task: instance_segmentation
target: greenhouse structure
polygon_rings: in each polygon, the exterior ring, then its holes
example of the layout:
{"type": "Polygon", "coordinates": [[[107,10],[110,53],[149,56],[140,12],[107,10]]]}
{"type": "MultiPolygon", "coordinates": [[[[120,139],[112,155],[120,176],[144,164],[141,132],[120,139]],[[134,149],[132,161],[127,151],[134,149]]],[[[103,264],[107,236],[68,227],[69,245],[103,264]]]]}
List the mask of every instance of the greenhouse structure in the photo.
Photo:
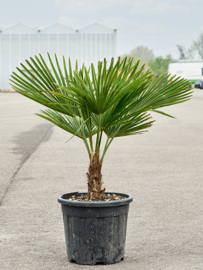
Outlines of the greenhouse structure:
{"type": "Polygon", "coordinates": [[[111,58],[117,56],[116,49],[117,32],[116,29],[111,29],[97,23],[95,23],[79,30],[75,30],[58,23],[56,24],[41,30],[31,28],[22,24],[15,25],[6,29],[0,30],[0,90],[6,90],[12,88],[9,84],[9,78],[12,72],[18,67],[23,71],[23,69],[20,63],[25,63],[25,59],[41,54],[48,64],[47,51],[50,54],[53,61],[55,52],[61,65],[63,57],[64,55],[67,64],[70,56],[71,62],[74,66],[77,58],[79,67],[84,63],[87,68],[92,63],[96,64],[99,60],[102,61],[105,57],[109,63],[111,58]]]}

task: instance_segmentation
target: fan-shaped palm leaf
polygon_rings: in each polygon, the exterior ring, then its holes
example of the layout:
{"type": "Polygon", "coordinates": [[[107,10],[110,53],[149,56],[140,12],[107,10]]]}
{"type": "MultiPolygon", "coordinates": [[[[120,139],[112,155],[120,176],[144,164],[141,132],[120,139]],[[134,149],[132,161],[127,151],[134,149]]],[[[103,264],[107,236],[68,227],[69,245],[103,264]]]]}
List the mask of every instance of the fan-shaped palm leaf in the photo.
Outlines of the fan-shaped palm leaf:
{"type": "Polygon", "coordinates": [[[101,139],[103,131],[107,136],[107,143],[104,149],[104,155],[114,137],[127,136],[140,133],[151,126],[153,122],[150,118],[149,112],[153,111],[167,116],[171,116],[157,109],[186,101],[191,97],[191,85],[187,80],[173,77],[171,82],[170,76],[162,75],[157,79],[150,71],[144,72],[144,65],[138,70],[139,62],[132,66],[132,59],[125,58],[122,62],[119,58],[115,63],[113,57],[108,68],[106,59],[102,62],[98,62],[97,71],[92,63],[89,70],[83,65],[79,71],[77,61],[74,72],[69,58],[68,67],[63,57],[63,71],[56,56],[55,57],[55,65],[48,53],[50,69],[41,55],[26,61],[27,67],[22,64],[23,69],[26,73],[19,69],[17,74],[15,71],[11,77],[11,84],[14,89],[21,94],[49,108],[49,110],[43,110],[39,115],[72,134],[83,139],[91,159],[94,152],[98,154],[100,150],[101,139]],[[97,133],[96,145],[94,149],[92,138],[97,133]]]}

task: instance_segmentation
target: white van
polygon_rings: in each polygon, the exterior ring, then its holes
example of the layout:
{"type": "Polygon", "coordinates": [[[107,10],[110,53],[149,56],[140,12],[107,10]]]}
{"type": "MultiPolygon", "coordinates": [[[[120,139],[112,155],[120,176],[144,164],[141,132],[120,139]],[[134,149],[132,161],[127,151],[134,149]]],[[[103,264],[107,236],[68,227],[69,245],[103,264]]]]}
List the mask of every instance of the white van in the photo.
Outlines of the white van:
{"type": "Polygon", "coordinates": [[[180,76],[188,80],[193,83],[197,82],[198,81],[203,80],[203,61],[187,61],[181,60],[178,62],[174,63],[170,63],[168,69],[168,74],[180,76]]]}

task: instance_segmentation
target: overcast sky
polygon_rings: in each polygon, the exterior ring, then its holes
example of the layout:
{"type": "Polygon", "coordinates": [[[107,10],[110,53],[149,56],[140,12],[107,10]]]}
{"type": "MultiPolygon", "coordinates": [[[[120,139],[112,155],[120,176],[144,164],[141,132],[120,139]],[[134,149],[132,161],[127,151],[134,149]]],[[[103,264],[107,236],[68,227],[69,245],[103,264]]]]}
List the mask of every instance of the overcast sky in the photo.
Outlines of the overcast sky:
{"type": "Polygon", "coordinates": [[[118,43],[117,50],[119,56],[129,52],[134,48],[140,45],[144,45],[153,50],[156,56],[165,56],[170,53],[174,59],[178,59],[179,55],[176,45],[184,45],[187,49],[203,30],[203,0],[0,0],[0,28],[5,28],[13,25],[17,23],[22,23],[29,26],[41,29],[57,22],[70,26],[74,29],[80,29],[92,23],[97,22],[113,29],[117,29],[118,37],[118,43]]]}

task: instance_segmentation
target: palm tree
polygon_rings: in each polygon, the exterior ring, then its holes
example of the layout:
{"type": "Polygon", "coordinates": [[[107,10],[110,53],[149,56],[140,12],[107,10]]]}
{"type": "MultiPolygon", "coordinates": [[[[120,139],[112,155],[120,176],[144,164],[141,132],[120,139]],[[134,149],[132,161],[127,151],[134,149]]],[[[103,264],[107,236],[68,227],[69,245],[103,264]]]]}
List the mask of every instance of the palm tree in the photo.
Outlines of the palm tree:
{"type": "Polygon", "coordinates": [[[88,199],[93,200],[101,200],[105,192],[105,188],[102,187],[102,179],[101,170],[104,157],[114,138],[124,136],[135,135],[141,133],[151,126],[153,122],[149,113],[151,111],[159,113],[167,116],[174,117],[156,109],[163,107],[180,103],[189,100],[192,94],[191,85],[187,80],[163,75],[157,79],[149,70],[145,72],[143,66],[139,68],[139,61],[132,66],[133,59],[119,59],[114,63],[113,57],[108,68],[106,59],[102,62],[98,62],[97,72],[93,64],[88,70],[83,64],[82,68],[78,69],[77,61],[73,72],[70,60],[67,67],[64,57],[63,60],[63,73],[55,54],[55,66],[48,53],[51,70],[48,66],[41,55],[26,61],[28,66],[21,64],[24,70],[17,68],[19,73],[14,72],[10,79],[12,87],[19,93],[49,108],[37,114],[61,128],[83,140],[85,145],[90,159],[89,170],[87,174],[88,182],[88,199]],[[105,132],[106,141],[102,153],[100,152],[102,137],[105,132]],[[93,136],[96,137],[95,146],[93,143],[93,136]]]}

